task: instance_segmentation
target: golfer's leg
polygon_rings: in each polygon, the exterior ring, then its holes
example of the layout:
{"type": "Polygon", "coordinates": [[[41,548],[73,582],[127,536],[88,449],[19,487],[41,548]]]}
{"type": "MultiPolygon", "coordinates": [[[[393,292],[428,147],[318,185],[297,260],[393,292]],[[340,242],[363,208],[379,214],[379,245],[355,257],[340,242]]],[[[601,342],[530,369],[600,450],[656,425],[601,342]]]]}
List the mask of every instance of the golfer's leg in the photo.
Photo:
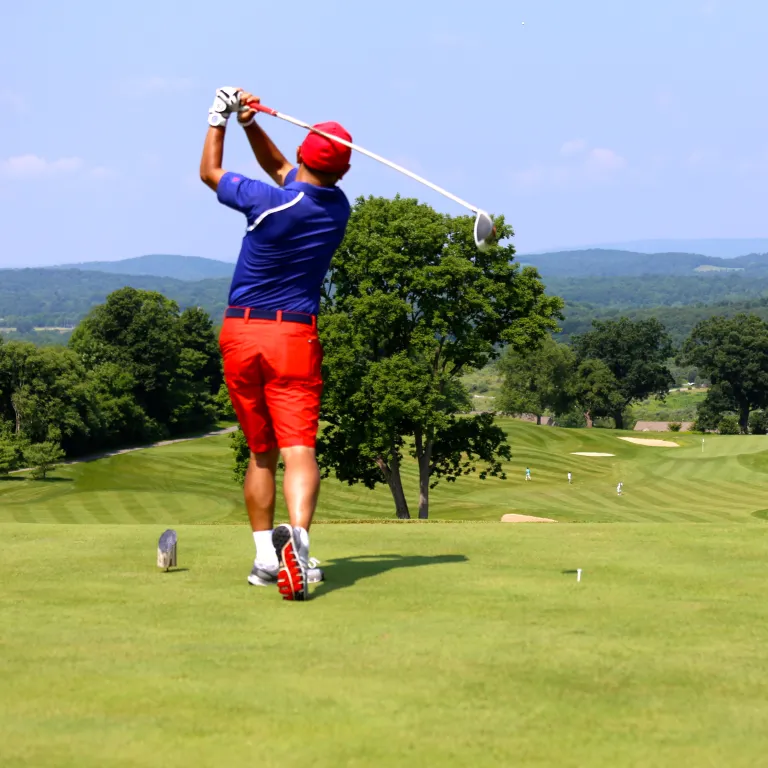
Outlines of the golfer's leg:
{"type": "Polygon", "coordinates": [[[281,449],[283,460],[285,465],[284,484],[284,492],[290,520],[292,526],[302,528],[308,531],[311,525],[317,502],[320,484],[320,475],[316,459],[314,447],[300,445],[281,449]]]}
{"type": "Polygon", "coordinates": [[[278,457],[279,453],[276,447],[266,452],[255,454],[251,452],[249,464],[245,479],[244,494],[247,511],[253,532],[269,531],[273,528],[276,491],[275,477],[278,457]]]}

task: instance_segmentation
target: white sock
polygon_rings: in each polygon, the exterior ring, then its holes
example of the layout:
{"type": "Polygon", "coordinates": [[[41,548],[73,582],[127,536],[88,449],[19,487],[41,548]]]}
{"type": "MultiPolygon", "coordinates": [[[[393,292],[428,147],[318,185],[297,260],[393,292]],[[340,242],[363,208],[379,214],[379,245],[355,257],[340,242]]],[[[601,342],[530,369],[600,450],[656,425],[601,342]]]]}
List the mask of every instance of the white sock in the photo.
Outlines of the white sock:
{"type": "Polygon", "coordinates": [[[308,556],[310,543],[309,540],[309,535],[307,530],[298,526],[297,528],[299,535],[300,544],[303,550],[308,556]]]}
{"type": "Polygon", "coordinates": [[[272,529],[264,531],[254,531],[253,534],[256,550],[256,561],[262,564],[269,565],[278,565],[278,560],[277,555],[272,542],[272,529]]]}

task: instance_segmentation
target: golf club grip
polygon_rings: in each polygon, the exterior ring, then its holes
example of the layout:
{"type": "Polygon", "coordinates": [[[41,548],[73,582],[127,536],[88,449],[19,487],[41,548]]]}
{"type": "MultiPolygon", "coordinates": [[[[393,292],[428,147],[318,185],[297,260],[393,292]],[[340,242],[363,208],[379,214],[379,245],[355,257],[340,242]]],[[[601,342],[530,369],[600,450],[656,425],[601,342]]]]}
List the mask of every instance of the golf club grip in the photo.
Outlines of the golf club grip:
{"type": "Polygon", "coordinates": [[[334,135],[323,132],[302,121],[255,102],[250,102],[246,105],[258,112],[265,113],[291,123],[306,130],[312,131],[326,138],[367,156],[399,172],[441,194],[477,214],[480,209],[412,172],[374,153],[334,135]]]}
{"type": "Polygon", "coordinates": [[[274,116],[278,116],[277,111],[273,109],[260,104],[256,102],[248,102],[247,106],[256,111],[268,114],[274,116]]]}

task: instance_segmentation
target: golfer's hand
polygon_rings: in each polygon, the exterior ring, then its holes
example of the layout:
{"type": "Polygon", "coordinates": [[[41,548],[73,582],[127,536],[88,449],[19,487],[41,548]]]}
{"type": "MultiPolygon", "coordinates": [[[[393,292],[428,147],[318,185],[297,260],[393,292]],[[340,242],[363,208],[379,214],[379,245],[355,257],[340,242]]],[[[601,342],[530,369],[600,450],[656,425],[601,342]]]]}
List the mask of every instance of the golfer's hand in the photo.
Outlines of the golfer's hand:
{"type": "Polygon", "coordinates": [[[256,115],[256,111],[248,107],[248,104],[253,102],[260,103],[260,98],[248,92],[242,91],[240,93],[240,109],[238,113],[238,122],[244,127],[253,123],[256,115]]]}
{"type": "Polygon", "coordinates": [[[213,104],[209,110],[209,114],[208,121],[210,125],[224,127],[230,115],[240,109],[240,97],[241,89],[233,87],[223,87],[217,89],[213,104]]]}

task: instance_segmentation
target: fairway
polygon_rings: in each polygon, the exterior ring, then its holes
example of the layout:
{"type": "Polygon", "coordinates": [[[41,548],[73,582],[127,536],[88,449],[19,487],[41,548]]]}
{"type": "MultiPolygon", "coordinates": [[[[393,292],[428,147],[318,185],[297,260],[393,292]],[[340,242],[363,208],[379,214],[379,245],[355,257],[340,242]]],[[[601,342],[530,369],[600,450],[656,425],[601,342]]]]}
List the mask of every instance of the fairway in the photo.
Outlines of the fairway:
{"type": "MultiPolygon", "coordinates": [[[[679,442],[678,448],[654,448],[617,439],[632,434],[601,430],[561,430],[504,419],[514,456],[506,480],[467,478],[440,486],[432,493],[431,517],[445,524],[394,523],[390,494],[324,481],[313,547],[328,577],[305,605],[283,603],[274,590],[246,586],[253,551],[226,437],[214,437],[58,468],[47,482],[0,479],[0,765],[6,768],[326,766],[655,766],[756,766],[768,747],[768,606],[766,602],[768,437],[705,436],[693,435],[643,435],[679,442]],[[179,531],[179,570],[165,574],[155,568],[156,540],[167,524],[179,531]],[[560,521],[555,525],[500,524],[506,513],[538,515],[560,521]],[[614,456],[574,456],[572,452],[610,453],[614,456]],[[625,483],[625,496],[616,496],[617,481],[625,483]]],[[[409,498],[415,498],[416,474],[406,463],[409,498]]]]}
{"type": "MultiPolygon", "coordinates": [[[[508,478],[481,480],[475,475],[439,485],[431,494],[430,518],[442,520],[498,520],[506,513],[530,514],[564,521],[601,522],[743,522],[768,507],[765,485],[768,474],[768,436],[706,436],[703,453],[700,435],[642,433],[645,438],[657,437],[680,443],[680,448],[657,448],[627,443],[620,436],[637,437],[639,433],[594,429],[575,430],[546,427],[503,418],[514,460],[505,466],[508,478]],[[612,457],[576,456],[575,452],[612,453],[612,457]],[[531,467],[533,482],[524,482],[525,467],[531,467]],[[624,481],[624,496],[616,497],[617,482],[624,481]],[[573,485],[567,484],[567,471],[573,472],[573,485]]],[[[21,476],[0,480],[0,522],[197,524],[202,523],[244,523],[246,519],[238,486],[232,480],[232,459],[227,435],[116,456],[101,461],[59,468],[48,482],[30,483],[21,476]]],[[[394,514],[390,491],[383,485],[373,491],[327,479],[322,486],[318,521],[393,519],[394,514]]],[[[415,461],[404,461],[404,482],[411,505],[419,497],[415,461]]],[[[281,519],[286,518],[281,499],[278,512],[281,519]]]]}
{"type": "Polygon", "coordinates": [[[274,591],[246,587],[245,577],[251,552],[249,537],[236,527],[180,527],[180,572],[163,574],[154,569],[155,528],[126,526],[3,526],[0,733],[0,763],[5,767],[249,766],[498,765],[555,766],[753,766],[761,763],[768,740],[763,727],[768,715],[768,610],[765,599],[765,533],[761,523],[743,526],[637,525],[509,526],[468,525],[408,526],[323,526],[316,531],[316,548],[325,555],[328,579],[305,606],[282,603],[274,591]],[[581,584],[568,570],[584,568],[581,584]]]}

